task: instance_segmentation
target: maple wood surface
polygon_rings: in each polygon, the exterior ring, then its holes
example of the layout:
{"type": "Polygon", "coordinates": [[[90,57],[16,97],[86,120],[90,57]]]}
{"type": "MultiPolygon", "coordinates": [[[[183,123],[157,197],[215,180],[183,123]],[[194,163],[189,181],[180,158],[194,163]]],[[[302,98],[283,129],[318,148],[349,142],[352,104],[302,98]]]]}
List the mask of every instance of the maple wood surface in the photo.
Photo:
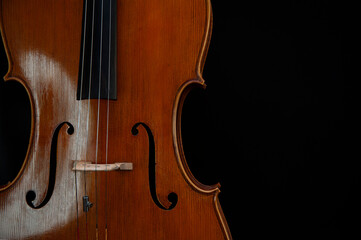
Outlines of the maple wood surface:
{"type": "Polygon", "coordinates": [[[211,8],[209,0],[152,0],[148,1],[126,0],[118,2],[117,63],[117,84],[118,100],[109,102],[109,128],[107,132],[107,100],[76,100],[81,40],[83,1],[73,0],[62,1],[34,0],[1,0],[0,7],[2,35],[10,66],[5,81],[18,81],[26,88],[31,102],[32,120],[28,152],[21,170],[13,182],[0,188],[0,238],[11,239],[76,239],[78,225],[80,239],[95,239],[97,220],[99,239],[105,239],[105,227],[109,239],[232,239],[218,200],[219,185],[205,186],[195,180],[187,166],[183,153],[180,132],[180,114],[184,98],[191,86],[204,86],[201,74],[210,38],[211,26],[211,8]],[[152,130],[155,146],[155,173],[157,200],[167,209],[170,205],[168,194],[175,193],[179,199],[172,210],[163,210],[153,202],[149,187],[149,141],[147,131],[142,125],[138,126],[138,134],[132,134],[133,125],[140,122],[145,124],[152,130]],[[57,145],[55,184],[53,192],[47,204],[36,209],[30,207],[25,200],[29,190],[37,193],[32,205],[37,206],[46,198],[49,181],[49,159],[54,131],[61,123],[57,145]],[[104,164],[107,156],[108,163],[133,162],[133,171],[126,171],[75,173],[72,169],[74,160],[85,160],[104,164]],[[86,216],[82,209],[82,198],[86,194],[94,204],[86,216]],[[107,138],[109,143],[107,153],[106,148],[107,138]]]}

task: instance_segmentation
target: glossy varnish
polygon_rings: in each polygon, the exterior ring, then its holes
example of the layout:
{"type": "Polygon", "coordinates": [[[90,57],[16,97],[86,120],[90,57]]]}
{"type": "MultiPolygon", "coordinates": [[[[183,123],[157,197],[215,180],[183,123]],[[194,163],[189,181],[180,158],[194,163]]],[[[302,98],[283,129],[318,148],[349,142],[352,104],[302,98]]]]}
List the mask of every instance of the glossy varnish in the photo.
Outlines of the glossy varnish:
{"type": "Polygon", "coordinates": [[[194,86],[205,86],[201,74],[211,33],[211,8],[209,0],[118,0],[117,5],[117,51],[116,56],[117,100],[95,99],[77,101],[77,91],[82,30],[83,0],[1,0],[0,10],[2,34],[10,66],[5,81],[19,81],[28,92],[32,109],[32,128],[27,155],[22,168],[15,180],[0,189],[0,239],[96,239],[96,228],[100,239],[114,239],[232,239],[218,200],[219,186],[204,186],[195,179],[187,166],[182,147],[180,131],[180,119],[182,104],[187,92],[194,86]],[[133,162],[133,171],[89,172],[72,171],[74,161],[86,161],[105,165],[106,159],[108,163],[133,162]],[[94,205],[86,215],[83,209],[83,197],[87,195],[94,205]],[[50,159],[56,160],[56,166],[52,171],[50,159]],[[150,165],[150,156],[156,163],[150,165]],[[150,178],[151,171],[156,174],[150,178]]]}

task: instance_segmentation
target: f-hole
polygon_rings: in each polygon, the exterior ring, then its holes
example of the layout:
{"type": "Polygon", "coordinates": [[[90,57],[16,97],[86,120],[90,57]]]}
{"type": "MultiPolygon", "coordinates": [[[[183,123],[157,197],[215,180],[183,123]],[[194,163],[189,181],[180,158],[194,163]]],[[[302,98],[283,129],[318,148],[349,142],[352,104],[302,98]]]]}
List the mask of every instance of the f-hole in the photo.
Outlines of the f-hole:
{"type": "Polygon", "coordinates": [[[74,132],[74,127],[68,122],[63,122],[55,129],[52,140],[51,147],[50,158],[50,162],[49,179],[47,192],[45,197],[43,201],[37,206],[34,205],[33,202],[36,198],[36,193],[32,190],[28,191],[26,195],[26,201],[29,206],[34,209],[39,209],[46,205],[49,201],[52,195],[54,190],[56,174],[57,160],[57,148],[58,136],[61,129],[65,124],[68,125],[67,133],[71,136],[74,132]]]}
{"type": "Polygon", "coordinates": [[[168,207],[164,207],[169,205],[170,204],[162,204],[158,199],[156,190],[155,173],[155,144],[154,137],[151,130],[145,123],[140,122],[138,123],[137,123],[133,126],[131,131],[134,136],[138,135],[139,131],[138,130],[139,125],[142,125],[143,127],[146,131],[148,135],[149,143],[149,185],[150,193],[155,204],[160,208],[164,210],[170,210],[174,208],[177,204],[178,200],[178,198],[177,194],[173,192],[168,195],[168,201],[172,204],[168,207]]]}

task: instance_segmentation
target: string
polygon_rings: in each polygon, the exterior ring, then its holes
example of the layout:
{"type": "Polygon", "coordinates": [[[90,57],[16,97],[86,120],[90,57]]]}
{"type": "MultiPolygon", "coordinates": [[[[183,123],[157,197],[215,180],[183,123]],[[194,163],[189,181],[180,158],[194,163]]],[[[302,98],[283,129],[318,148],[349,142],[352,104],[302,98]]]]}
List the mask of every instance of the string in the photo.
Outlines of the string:
{"type": "Polygon", "coordinates": [[[101,25],[100,34],[101,32],[100,41],[100,48],[99,67],[99,77],[98,96],[98,104],[97,119],[97,123],[96,142],[96,150],[95,169],[95,182],[96,202],[96,229],[98,229],[98,203],[97,205],[98,197],[98,191],[97,187],[98,183],[97,178],[97,168],[98,158],[99,138],[99,126],[100,120],[99,122],[100,114],[100,101],[101,85],[101,81],[102,57],[102,52],[103,32],[103,13],[104,1],[102,0],[101,3],[101,25]]]}
{"type": "MultiPolygon", "coordinates": [[[[111,66],[111,48],[112,40],[111,42],[112,24],[112,0],[110,0],[109,15],[109,42],[108,67],[108,86],[107,95],[107,115],[106,134],[106,169],[107,171],[108,158],[108,154],[109,134],[109,112],[110,92],[110,86],[111,66]]],[[[108,193],[107,189],[108,177],[108,173],[106,170],[105,175],[106,173],[105,184],[105,228],[107,234],[107,203],[108,193]]]]}
{"type": "MultiPolygon", "coordinates": [[[[92,25],[91,44],[91,49],[90,62],[89,81],[88,100],[88,107],[86,129],[86,145],[88,146],[89,125],[90,107],[91,89],[92,79],[92,75],[93,55],[93,51],[94,33],[94,29],[95,9],[95,0],[93,0],[92,19],[92,25]]],[[[87,153],[89,151],[86,151],[85,154],[84,174],[84,183],[85,195],[87,195],[86,175],[86,171],[87,153]]],[[[88,229],[87,212],[85,212],[86,228],[86,239],[88,239],[88,229]]]]}
{"type": "MultiPolygon", "coordinates": [[[[100,97],[101,89],[101,76],[103,43],[104,7],[104,1],[102,0],[101,11],[101,26],[100,49],[99,77],[98,100],[97,124],[96,147],[95,172],[96,210],[96,236],[98,236],[98,209],[97,202],[98,198],[97,179],[97,164],[98,160],[99,138],[100,97]]],[[[90,104],[92,80],[93,55],[95,18],[95,0],[93,2],[92,18],[91,41],[90,68],[89,75],[89,85],[88,94],[86,132],[86,144],[88,145],[90,115],[90,104]]],[[[112,8],[112,1],[110,0],[109,25],[109,52],[108,75],[107,110],[106,154],[106,168],[107,170],[108,157],[109,135],[109,108],[110,96],[111,60],[111,30],[112,8]]],[[[87,28],[87,24],[88,0],[85,0],[85,9],[84,18],[83,35],[82,60],[80,83],[80,101],[83,95],[84,70],[85,54],[85,47],[87,28]]],[[[76,197],[77,227],[77,239],[80,239],[79,232],[79,224],[77,182],[77,170],[75,170],[75,187],[76,185],[75,193],[76,197]]],[[[85,152],[84,177],[84,185],[85,195],[87,195],[86,173],[87,151],[85,152]]],[[[77,139],[79,140],[81,108],[81,103],[79,100],[78,107],[78,126],[77,139]]],[[[108,177],[106,172],[106,176],[105,202],[107,203],[108,192],[107,191],[107,185],[108,177]]],[[[107,235],[107,207],[105,213],[105,217],[106,237],[107,235]]],[[[88,234],[87,211],[86,214],[86,239],[88,239],[88,234]]],[[[78,158],[79,145],[78,143],[75,156],[78,158]]]]}
{"type": "MultiPolygon", "coordinates": [[[[90,63],[89,80],[88,99],[87,106],[88,104],[87,110],[88,110],[87,114],[86,131],[86,143],[88,143],[89,127],[90,106],[91,91],[92,77],[93,51],[94,30],[94,18],[95,4],[95,0],[93,0],[92,20],[92,26],[91,45],[91,50],[90,63]]],[[[86,176],[85,178],[86,171],[87,151],[85,153],[84,176],[84,182],[85,194],[87,194],[86,181],[86,176]]]]}
{"type": "MultiPolygon", "coordinates": [[[[84,9],[85,9],[84,16],[83,36],[82,51],[82,64],[81,68],[80,87],[80,93],[78,105],[78,112],[77,133],[77,143],[79,143],[80,122],[81,110],[81,102],[83,91],[83,84],[84,72],[85,52],[85,42],[86,38],[87,20],[87,10],[88,0],[85,0],[85,4],[84,9]]],[[[77,239],[79,240],[80,239],[79,230],[79,221],[78,204],[78,200],[77,179],[77,170],[75,170],[75,185],[76,205],[77,226],[77,239]]],[[[77,160],[78,158],[78,153],[79,145],[81,144],[77,144],[75,156],[77,160]]]]}

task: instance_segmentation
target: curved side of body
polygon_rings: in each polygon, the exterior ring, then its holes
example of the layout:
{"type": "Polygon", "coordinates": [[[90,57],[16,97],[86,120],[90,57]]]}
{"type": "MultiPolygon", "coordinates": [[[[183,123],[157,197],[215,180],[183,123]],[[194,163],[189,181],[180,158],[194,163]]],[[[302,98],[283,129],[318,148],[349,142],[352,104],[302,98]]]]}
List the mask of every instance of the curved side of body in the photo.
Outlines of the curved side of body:
{"type": "Polygon", "coordinates": [[[1,29],[9,63],[9,72],[4,79],[20,81],[28,91],[32,105],[32,129],[29,149],[22,169],[16,179],[0,191],[0,239],[77,239],[95,239],[97,234],[99,239],[134,239],[232,239],[218,200],[219,186],[206,186],[199,183],[190,172],[183,153],[180,130],[180,118],[183,101],[192,85],[205,85],[201,74],[211,34],[211,6],[209,0],[148,0],[118,0],[117,13],[117,100],[111,101],[93,99],[78,101],[76,97],[80,54],[83,2],[76,0],[29,0],[0,0],[1,29]],[[85,161],[101,163],[133,162],[133,171],[91,172],[84,173],[72,171],[74,161],[85,161]],[[87,195],[94,206],[87,213],[83,212],[82,197],[87,195]],[[149,176],[152,160],[154,164],[154,176],[149,176]],[[141,123],[145,128],[139,127],[136,134],[133,129],[141,123]],[[173,193],[177,198],[176,202],[169,198],[173,193]],[[152,188],[151,177],[155,183],[152,188]]]}

